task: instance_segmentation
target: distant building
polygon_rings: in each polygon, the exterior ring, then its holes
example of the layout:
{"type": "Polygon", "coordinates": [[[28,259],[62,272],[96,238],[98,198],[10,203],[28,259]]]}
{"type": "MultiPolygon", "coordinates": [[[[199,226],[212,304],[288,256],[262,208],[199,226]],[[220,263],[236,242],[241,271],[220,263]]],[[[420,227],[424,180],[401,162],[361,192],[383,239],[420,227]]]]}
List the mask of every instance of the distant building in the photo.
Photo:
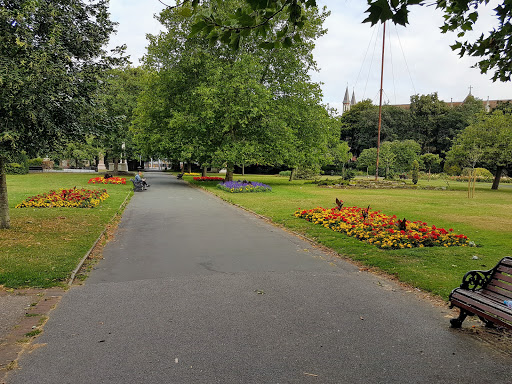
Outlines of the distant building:
{"type": "MultiPolygon", "coordinates": [[[[489,112],[497,107],[498,104],[508,102],[512,103],[512,99],[490,100],[488,96],[487,100],[483,101],[482,102],[486,111],[489,112]]],[[[349,97],[349,91],[347,86],[343,102],[343,113],[350,110],[352,106],[356,104],[355,93],[353,91],[351,100],[349,97]]],[[[470,91],[468,95],[463,101],[455,102],[451,99],[450,102],[444,102],[451,107],[459,106],[465,103],[468,97],[473,97],[471,90],[472,87],[470,87],[470,91]]],[[[405,109],[410,109],[410,104],[390,104],[393,106],[399,107],[405,109]]]]}

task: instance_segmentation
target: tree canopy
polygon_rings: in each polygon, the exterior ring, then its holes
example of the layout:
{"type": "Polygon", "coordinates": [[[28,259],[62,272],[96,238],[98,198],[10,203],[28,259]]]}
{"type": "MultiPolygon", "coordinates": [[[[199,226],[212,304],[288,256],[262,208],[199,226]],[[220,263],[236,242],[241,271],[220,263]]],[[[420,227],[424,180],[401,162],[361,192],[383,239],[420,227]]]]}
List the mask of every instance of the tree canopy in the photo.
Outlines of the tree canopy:
{"type": "Polygon", "coordinates": [[[6,186],[3,165],[10,154],[23,151],[32,156],[42,153],[70,138],[84,137],[89,128],[81,124],[81,118],[91,110],[96,89],[102,84],[99,80],[104,69],[114,63],[102,48],[107,42],[116,25],[109,20],[108,4],[103,1],[86,3],[78,0],[55,1],[45,0],[1,0],[0,5],[0,46],[2,53],[0,57],[0,114],[2,118],[0,137],[0,171],[2,175],[0,186],[0,229],[9,227],[6,186]]]}
{"type": "MultiPolygon", "coordinates": [[[[286,164],[292,167],[316,164],[325,160],[330,137],[339,138],[333,119],[321,104],[321,92],[318,85],[310,81],[309,70],[316,66],[311,53],[314,46],[314,39],[325,32],[321,26],[326,14],[311,10],[305,25],[300,31],[301,42],[286,50],[260,48],[261,37],[250,35],[241,42],[238,50],[234,51],[221,44],[211,44],[211,40],[199,35],[188,39],[192,28],[186,10],[178,8],[164,10],[159,18],[168,31],[151,37],[145,64],[151,72],[147,89],[140,98],[133,129],[137,142],[148,152],[150,143],[167,157],[188,162],[193,161],[205,166],[228,166],[228,177],[235,164],[286,164]]],[[[222,12],[228,13],[238,2],[222,2],[222,12]]],[[[271,24],[269,33],[279,34],[277,19],[271,24]]]]}
{"type": "MultiPolygon", "coordinates": [[[[301,40],[300,31],[306,23],[308,9],[317,7],[317,0],[242,0],[234,12],[227,14],[217,11],[222,0],[183,0],[176,5],[189,4],[195,7],[194,11],[187,10],[184,14],[195,17],[191,35],[202,33],[213,41],[221,41],[237,49],[241,39],[253,31],[256,35],[266,37],[265,41],[260,43],[262,47],[271,48],[282,46],[288,47],[301,40]],[[278,34],[273,35],[268,33],[271,28],[272,20],[279,17],[283,21],[278,34]]],[[[489,0],[435,0],[431,2],[424,0],[367,0],[368,4],[367,15],[363,22],[373,23],[389,21],[406,26],[409,22],[409,14],[411,6],[434,5],[443,12],[445,21],[440,28],[441,32],[456,31],[459,39],[464,38],[467,32],[472,31],[479,17],[479,8],[489,5],[489,0]]],[[[451,48],[461,56],[470,55],[479,58],[477,65],[482,73],[493,72],[492,80],[510,81],[512,68],[512,25],[510,21],[512,16],[512,3],[507,0],[501,0],[494,9],[494,16],[498,26],[491,31],[487,31],[474,41],[465,40],[455,41],[451,48]]]]}
{"type": "Polygon", "coordinates": [[[452,148],[447,155],[447,159],[451,164],[458,163],[461,167],[468,166],[473,169],[479,164],[484,165],[494,170],[495,178],[491,189],[498,189],[501,176],[504,168],[508,166],[512,165],[512,114],[504,114],[501,110],[497,110],[490,114],[481,114],[475,122],[459,133],[452,148]]]}

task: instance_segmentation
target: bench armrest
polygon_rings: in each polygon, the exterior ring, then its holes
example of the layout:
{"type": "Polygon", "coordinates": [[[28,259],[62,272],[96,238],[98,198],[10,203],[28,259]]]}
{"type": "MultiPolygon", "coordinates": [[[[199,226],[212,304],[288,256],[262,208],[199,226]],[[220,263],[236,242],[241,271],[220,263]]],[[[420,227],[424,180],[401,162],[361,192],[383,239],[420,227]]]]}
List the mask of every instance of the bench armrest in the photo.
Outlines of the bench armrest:
{"type": "Polygon", "coordinates": [[[484,288],[488,284],[491,279],[493,274],[494,274],[495,268],[487,271],[475,270],[467,272],[464,276],[461,284],[459,288],[473,291],[484,288]]]}

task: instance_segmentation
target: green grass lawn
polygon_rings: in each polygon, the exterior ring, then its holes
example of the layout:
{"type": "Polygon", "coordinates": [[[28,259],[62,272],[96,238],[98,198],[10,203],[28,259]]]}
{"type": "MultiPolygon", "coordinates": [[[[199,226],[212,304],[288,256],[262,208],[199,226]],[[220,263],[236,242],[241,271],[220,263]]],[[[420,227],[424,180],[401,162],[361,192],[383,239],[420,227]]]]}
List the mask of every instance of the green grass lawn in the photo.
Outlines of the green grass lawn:
{"type": "Polygon", "coordinates": [[[98,176],[95,174],[42,173],[36,174],[7,176],[7,180],[11,225],[9,230],[0,230],[0,285],[16,288],[23,287],[47,287],[63,285],[83,257],[117,212],[125,199],[131,194],[132,186],[130,182],[126,185],[98,185],[88,184],[88,179],[98,176]],[[69,188],[73,187],[91,189],[106,189],[110,197],[95,208],[90,209],[70,208],[13,208],[28,197],[48,192],[52,189],[69,188]]]}
{"type": "MultiPolygon", "coordinates": [[[[478,184],[474,199],[467,199],[466,184],[450,182],[448,190],[384,189],[380,190],[323,188],[300,181],[289,182],[287,177],[248,175],[243,178],[268,184],[274,189],[269,193],[231,194],[217,189],[215,182],[197,183],[226,200],[267,217],[293,231],[301,233],[334,250],[341,255],[381,269],[403,281],[446,298],[451,290],[459,285],[464,272],[474,269],[490,269],[504,256],[512,254],[512,240],[510,233],[512,226],[512,186],[502,185],[498,191],[490,191],[490,184],[478,184]],[[439,227],[450,228],[469,237],[478,247],[441,247],[389,250],[384,250],[292,216],[297,209],[309,209],[319,206],[326,208],[335,207],[335,197],[345,200],[345,205],[366,207],[413,221],[420,220],[439,227]]],[[[93,174],[44,173],[7,177],[11,222],[11,230],[0,230],[0,284],[9,287],[46,287],[64,285],[72,271],[119,209],[124,200],[131,193],[132,185],[98,185],[86,184],[93,174]],[[14,209],[15,205],[30,196],[61,188],[106,188],[110,197],[95,209],[51,208],[32,208],[14,209]]],[[[443,181],[432,181],[429,185],[448,186],[443,181]]],[[[185,179],[193,183],[192,178],[185,175],[185,179]]],[[[427,185],[427,181],[420,180],[420,184],[427,185]]]]}
{"type": "MultiPolygon", "coordinates": [[[[289,182],[288,178],[276,176],[246,175],[244,179],[261,182],[270,185],[274,190],[269,193],[227,193],[216,188],[216,183],[193,182],[191,177],[184,176],[189,181],[205,188],[224,199],[267,217],[293,231],[303,234],[332,249],[341,255],[379,269],[395,276],[400,280],[440,296],[446,299],[451,290],[459,285],[465,272],[475,269],[491,269],[502,257],[512,255],[512,186],[503,184],[498,191],[492,191],[489,184],[478,184],[474,199],[467,199],[467,185],[462,183],[420,180],[419,186],[448,186],[448,190],[404,189],[339,189],[320,187],[300,181],[289,182]],[[334,208],[336,197],[343,200],[346,206],[370,207],[391,216],[395,214],[410,221],[421,220],[438,227],[453,228],[455,232],[464,234],[476,243],[478,247],[437,247],[391,250],[384,250],[293,216],[296,209],[310,209],[319,206],[326,208],[334,208]]],[[[235,174],[235,180],[243,177],[235,174]]]]}

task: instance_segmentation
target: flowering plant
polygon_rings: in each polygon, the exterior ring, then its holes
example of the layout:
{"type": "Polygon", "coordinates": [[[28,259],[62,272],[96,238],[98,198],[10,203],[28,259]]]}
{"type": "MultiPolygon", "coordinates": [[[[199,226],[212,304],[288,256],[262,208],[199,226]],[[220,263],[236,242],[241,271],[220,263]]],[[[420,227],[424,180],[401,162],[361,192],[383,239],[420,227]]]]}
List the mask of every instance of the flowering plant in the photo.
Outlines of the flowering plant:
{"type": "Polygon", "coordinates": [[[193,173],[195,172],[189,173],[188,172],[183,174],[186,176],[200,176],[200,174],[198,173],[193,173]]]}
{"type": "Polygon", "coordinates": [[[327,209],[319,207],[309,210],[299,210],[294,213],[296,217],[303,218],[315,224],[319,224],[338,232],[343,233],[384,249],[394,249],[433,246],[466,246],[470,243],[468,237],[462,234],[455,234],[452,229],[437,228],[435,225],[429,226],[425,222],[419,221],[414,222],[397,220],[396,214],[390,217],[378,211],[372,211],[357,207],[348,207],[327,209]]]}
{"type": "Polygon", "coordinates": [[[110,177],[106,179],[103,177],[95,177],[97,178],[92,178],[87,182],[90,184],[121,184],[125,185],[126,183],[126,178],[114,177],[110,177]]]}
{"type": "Polygon", "coordinates": [[[93,208],[98,206],[103,201],[109,197],[108,193],[105,189],[99,190],[91,190],[73,188],[69,189],[60,189],[57,191],[51,190],[50,192],[27,198],[14,208],[24,208],[28,207],[41,208],[64,207],[81,208],[93,208]]]}
{"type": "Polygon", "coordinates": [[[198,181],[222,181],[225,179],[222,177],[194,177],[193,180],[198,181]]]}
{"type": "Polygon", "coordinates": [[[219,183],[217,187],[228,192],[233,193],[256,192],[265,192],[273,190],[271,187],[265,184],[256,182],[244,181],[227,181],[229,182],[219,183]]]}

